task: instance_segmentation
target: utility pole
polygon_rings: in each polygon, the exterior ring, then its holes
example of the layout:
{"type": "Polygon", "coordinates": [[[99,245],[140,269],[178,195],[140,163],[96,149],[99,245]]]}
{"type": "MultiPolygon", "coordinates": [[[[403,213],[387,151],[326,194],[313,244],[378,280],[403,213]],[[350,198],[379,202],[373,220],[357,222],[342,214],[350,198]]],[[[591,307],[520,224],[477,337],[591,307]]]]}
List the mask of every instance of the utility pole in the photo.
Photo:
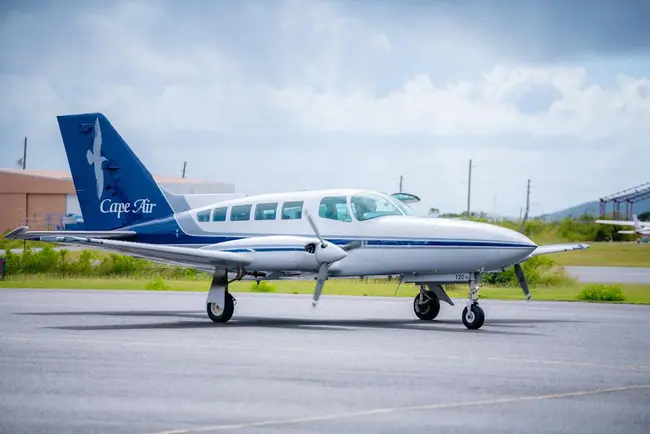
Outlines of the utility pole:
{"type": "Polygon", "coordinates": [[[531,181],[529,178],[527,181],[527,190],[526,205],[526,209],[525,213],[526,217],[528,216],[530,208],[530,197],[531,185],[531,181]]]}
{"type": "MultiPolygon", "coordinates": [[[[24,140],[24,148],[22,162],[22,169],[25,170],[26,168],[27,145],[27,137],[25,137],[24,140]]],[[[26,192],[25,197],[25,225],[28,226],[28,210],[29,196],[26,192]]],[[[24,239],[23,242],[23,253],[25,252],[26,248],[26,239],[24,239]]]]}
{"type": "Polygon", "coordinates": [[[401,193],[403,192],[402,187],[403,189],[403,175],[400,175],[399,190],[400,194],[401,193]]]}
{"type": "Polygon", "coordinates": [[[471,189],[471,185],[472,165],[472,161],[470,158],[469,163],[468,186],[467,207],[467,216],[469,219],[470,215],[470,209],[471,189]]]}
{"type": "Polygon", "coordinates": [[[24,149],[22,163],[22,169],[24,170],[26,169],[26,165],[27,147],[27,137],[25,137],[24,140],[24,149]]]}
{"type": "Polygon", "coordinates": [[[184,161],[184,163],[182,171],[182,178],[185,178],[186,171],[187,161],[184,161]]]}
{"type": "Polygon", "coordinates": [[[527,181],[527,186],[526,205],[523,217],[523,220],[521,217],[521,210],[520,213],[520,217],[521,223],[520,227],[519,232],[523,233],[524,228],[526,222],[528,218],[530,207],[530,199],[531,181],[529,178],[527,181]]]}

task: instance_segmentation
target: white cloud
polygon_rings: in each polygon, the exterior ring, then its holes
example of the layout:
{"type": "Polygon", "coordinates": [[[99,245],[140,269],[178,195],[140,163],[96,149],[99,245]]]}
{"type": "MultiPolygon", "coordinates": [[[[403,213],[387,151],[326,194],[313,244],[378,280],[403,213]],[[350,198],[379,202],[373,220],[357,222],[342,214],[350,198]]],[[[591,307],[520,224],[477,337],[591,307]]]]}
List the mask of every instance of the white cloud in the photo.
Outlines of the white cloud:
{"type": "MultiPolygon", "coordinates": [[[[519,188],[529,175],[537,182],[544,213],[645,181],[643,161],[650,160],[647,139],[650,129],[650,78],[620,74],[607,83],[600,82],[592,70],[559,64],[533,65],[496,60],[495,44],[484,50],[480,34],[436,17],[428,27],[421,21],[383,15],[365,20],[360,12],[320,2],[288,2],[276,10],[263,2],[247,5],[227,16],[211,8],[189,17],[176,2],[152,7],[128,2],[101,11],[88,7],[64,13],[56,21],[35,12],[9,13],[0,24],[0,95],[0,132],[6,144],[28,133],[36,148],[61,153],[55,115],[68,112],[103,111],[125,136],[141,139],[137,146],[152,156],[157,174],[174,170],[176,162],[203,152],[207,153],[190,165],[198,177],[220,177],[250,191],[353,185],[389,190],[403,173],[411,190],[444,208],[462,209],[467,158],[476,158],[481,186],[476,186],[477,206],[490,208],[494,194],[519,188]],[[269,167],[264,181],[242,175],[236,164],[223,164],[215,171],[213,161],[249,161],[269,167]],[[567,185],[576,186],[561,199],[552,199],[558,190],[567,185]],[[536,110],[524,108],[526,98],[537,101],[536,110]],[[26,38],[12,43],[10,36],[19,30],[26,38]],[[575,169],[588,150],[589,165],[575,169]],[[239,148],[226,149],[224,136],[239,148]],[[533,92],[548,90],[543,101],[533,92]],[[183,147],[178,146],[179,133],[183,138],[183,147]]],[[[499,197],[500,211],[518,214],[520,198],[509,200],[499,197]]],[[[44,158],[40,164],[65,163],[65,157],[44,158]]]]}

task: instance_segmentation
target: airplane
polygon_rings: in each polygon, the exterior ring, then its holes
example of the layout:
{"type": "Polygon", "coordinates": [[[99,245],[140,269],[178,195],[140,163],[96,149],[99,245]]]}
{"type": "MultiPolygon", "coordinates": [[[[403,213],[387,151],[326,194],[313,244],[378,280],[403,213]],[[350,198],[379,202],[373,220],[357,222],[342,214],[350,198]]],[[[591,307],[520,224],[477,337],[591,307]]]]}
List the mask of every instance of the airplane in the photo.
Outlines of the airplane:
{"type": "Polygon", "coordinates": [[[630,226],[634,227],[634,230],[620,230],[616,233],[623,234],[629,234],[631,235],[636,234],[642,237],[646,237],[650,236],[650,222],[643,222],[639,221],[636,214],[632,216],[633,220],[632,221],[616,220],[597,220],[594,222],[601,224],[606,224],[622,226],[630,226]]]}
{"type": "Polygon", "coordinates": [[[405,202],[392,195],[376,191],[353,188],[272,193],[236,198],[192,209],[184,197],[167,191],[156,183],[150,173],[105,116],[99,112],[56,116],[84,220],[84,230],[56,231],[30,231],[26,225],[7,233],[6,238],[27,239],[106,250],[161,263],[181,266],[209,273],[212,278],[206,301],[207,316],[215,323],[226,323],[233,317],[235,300],[228,288],[230,283],[243,279],[278,280],[290,278],[316,279],[311,306],[316,307],[326,281],[331,278],[351,278],[365,276],[400,276],[400,282],[419,285],[420,290],[413,300],[413,309],[417,318],[428,322],[438,317],[441,301],[455,305],[441,285],[464,283],[469,285],[468,301],[462,312],[462,323],[469,329],[478,329],[484,324],[485,314],[478,302],[481,276],[487,272],[501,272],[513,266],[526,299],[532,298],[520,264],[538,255],[590,248],[588,244],[562,244],[538,246],[522,233],[492,224],[460,220],[418,216],[405,202]]]}

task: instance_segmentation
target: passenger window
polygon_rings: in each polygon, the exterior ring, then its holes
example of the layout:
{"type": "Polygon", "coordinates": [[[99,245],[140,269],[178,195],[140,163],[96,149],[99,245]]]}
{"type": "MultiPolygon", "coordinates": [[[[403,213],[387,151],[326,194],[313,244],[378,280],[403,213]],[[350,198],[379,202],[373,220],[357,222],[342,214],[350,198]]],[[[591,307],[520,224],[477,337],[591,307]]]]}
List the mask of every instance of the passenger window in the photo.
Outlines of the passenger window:
{"type": "Polygon", "coordinates": [[[210,220],[210,216],[211,210],[208,209],[208,210],[201,211],[197,213],[197,218],[199,222],[207,222],[210,220]]]}
{"type": "Polygon", "coordinates": [[[223,207],[219,208],[215,208],[213,213],[212,220],[213,222],[222,221],[226,221],[227,207],[223,207]]]}
{"type": "Polygon", "coordinates": [[[319,211],[319,217],[348,222],[352,221],[345,196],[340,196],[338,197],[326,197],[321,200],[319,211]]]}
{"type": "Polygon", "coordinates": [[[277,203],[261,203],[256,205],[255,210],[255,220],[274,220],[276,217],[277,203]]]}
{"type": "Polygon", "coordinates": [[[282,211],[281,216],[282,219],[301,219],[302,215],[303,201],[293,201],[291,202],[285,202],[282,207],[282,211]]]}
{"type": "Polygon", "coordinates": [[[240,205],[238,206],[233,206],[231,212],[230,221],[243,221],[250,220],[250,216],[252,205],[240,205]]]}

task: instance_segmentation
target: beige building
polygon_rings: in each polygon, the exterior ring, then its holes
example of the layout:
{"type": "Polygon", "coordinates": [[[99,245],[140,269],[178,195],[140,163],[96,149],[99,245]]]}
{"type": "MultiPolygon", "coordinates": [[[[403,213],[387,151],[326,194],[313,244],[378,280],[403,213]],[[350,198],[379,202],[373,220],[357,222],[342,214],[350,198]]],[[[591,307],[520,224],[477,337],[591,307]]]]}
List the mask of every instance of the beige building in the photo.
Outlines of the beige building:
{"type": "MultiPolygon", "coordinates": [[[[0,169],[0,233],[27,224],[32,230],[53,230],[62,229],[67,216],[81,215],[80,208],[73,181],[69,172],[58,171],[9,169],[0,169]]],[[[215,202],[226,196],[238,195],[234,193],[235,185],[226,183],[201,181],[193,179],[158,176],[154,175],[154,179],[163,187],[170,192],[185,195],[192,206],[200,206],[205,202],[210,203],[215,202]]]]}

